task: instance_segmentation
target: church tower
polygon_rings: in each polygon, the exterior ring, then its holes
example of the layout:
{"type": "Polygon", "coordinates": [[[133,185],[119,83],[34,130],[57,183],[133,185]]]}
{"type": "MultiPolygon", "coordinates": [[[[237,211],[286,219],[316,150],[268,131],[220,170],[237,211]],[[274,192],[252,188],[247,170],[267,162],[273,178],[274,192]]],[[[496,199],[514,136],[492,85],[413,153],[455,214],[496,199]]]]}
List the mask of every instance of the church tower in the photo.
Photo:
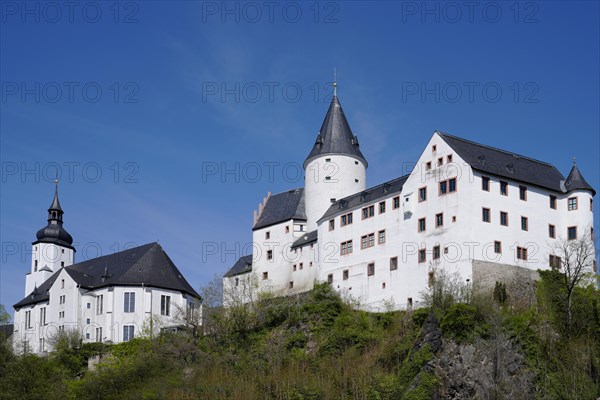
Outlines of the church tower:
{"type": "Polygon", "coordinates": [[[313,147],[304,163],[305,181],[305,204],[307,219],[307,231],[317,229],[317,222],[323,215],[333,202],[342,198],[364,190],[366,186],[366,170],[368,164],[359,148],[358,138],[352,132],[345,116],[337,95],[336,83],[334,83],[334,95],[313,147]]]}
{"type": "Polygon", "coordinates": [[[48,212],[48,222],[46,226],[38,231],[36,235],[37,239],[32,245],[32,258],[31,271],[26,275],[25,296],[29,295],[34,289],[38,287],[44,282],[54,273],[62,267],[70,265],[74,263],[75,248],[72,246],[73,242],[73,237],[63,228],[63,211],[59,202],[58,195],[58,181],[56,180],[56,185],[54,198],[48,212]]]}

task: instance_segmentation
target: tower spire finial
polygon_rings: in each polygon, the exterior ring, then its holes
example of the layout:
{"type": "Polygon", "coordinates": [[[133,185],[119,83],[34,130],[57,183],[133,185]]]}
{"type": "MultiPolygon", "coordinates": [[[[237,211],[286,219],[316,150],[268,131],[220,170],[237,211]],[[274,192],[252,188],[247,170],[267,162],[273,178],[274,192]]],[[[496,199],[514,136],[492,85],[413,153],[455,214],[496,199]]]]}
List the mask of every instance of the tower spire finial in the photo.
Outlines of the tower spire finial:
{"type": "Polygon", "coordinates": [[[336,69],[334,66],[333,77],[333,82],[334,96],[337,96],[337,86],[336,73],[336,69]]]}

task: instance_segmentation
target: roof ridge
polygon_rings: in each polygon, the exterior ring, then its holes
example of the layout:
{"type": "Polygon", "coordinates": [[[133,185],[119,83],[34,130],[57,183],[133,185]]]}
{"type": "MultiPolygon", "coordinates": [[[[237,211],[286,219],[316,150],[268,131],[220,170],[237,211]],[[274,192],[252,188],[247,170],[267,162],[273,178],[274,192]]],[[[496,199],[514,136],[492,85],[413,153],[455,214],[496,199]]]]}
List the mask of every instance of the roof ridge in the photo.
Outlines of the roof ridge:
{"type": "Polygon", "coordinates": [[[105,259],[109,257],[113,257],[116,255],[142,248],[143,247],[148,246],[148,249],[144,254],[151,248],[155,245],[159,245],[157,241],[148,243],[116,252],[89,259],[83,260],[79,262],[66,266],[63,268],[77,270],[72,268],[88,262],[95,261],[105,259]]]}
{"type": "Polygon", "coordinates": [[[545,161],[540,160],[527,156],[496,147],[488,145],[473,141],[474,140],[467,139],[454,135],[439,131],[435,131],[443,137],[445,136],[451,138],[459,140],[475,145],[483,147],[515,156],[542,164],[555,168],[557,167],[545,161]]]}
{"type": "Polygon", "coordinates": [[[375,189],[382,187],[385,185],[398,180],[409,177],[412,174],[408,173],[399,177],[383,182],[377,185],[352,194],[345,197],[337,200],[333,203],[331,204],[336,204],[343,200],[350,198],[364,192],[368,192],[375,189]]]}

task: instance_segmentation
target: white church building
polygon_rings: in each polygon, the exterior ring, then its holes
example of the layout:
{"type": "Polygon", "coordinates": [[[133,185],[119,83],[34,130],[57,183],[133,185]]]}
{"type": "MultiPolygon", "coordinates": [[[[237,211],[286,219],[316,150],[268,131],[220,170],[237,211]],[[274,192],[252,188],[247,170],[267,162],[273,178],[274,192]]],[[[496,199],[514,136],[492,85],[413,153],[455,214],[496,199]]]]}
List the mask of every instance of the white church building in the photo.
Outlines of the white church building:
{"type": "Polygon", "coordinates": [[[439,268],[458,273],[467,282],[473,279],[474,266],[482,262],[495,270],[517,266],[527,270],[547,269],[561,262],[552,253],[553,245],[562,240],[576,239],[593,234],[593,199],[595,192],[574,164],[566,179],[552,164],[437,131],[432,135],[410,174],[371,187],[367,187],[366,172],[368,164],[352,131],[335,93],[311,151],[304,162],[305,178],[304,187],[265,197],[255,212],[252,230],[253,254],[241,257],[224,276],[224,302],[252,299],[252,291],[268,291],[276,295],[291,295],[310,290],[316,282],[327,282],[343,295],[353,297],[365,310],[402,309],[417,306],[421,295],[434,280],[433,269],[439,268]]]}
{"type": "Polygon", "coordinates": [[[15,305],[13,343],[16,351],[42,354],[52,350],[51,341],[59,331],[76,330],[80,332],[83,342],[97,342],[118,343],[130,340],[148,330],[155,332],[161,329],[176,329],[191,317],[197,320],[201,309],[201,296],[194,290],[158,243],[151,243],[119,252],[76,263],[72,236],[63,227],[63,211],[59,202],[57,185],[53,201],[49,209],[47,226],[37,232],[37,240],[32,243],[32,255],[31,268],[25,278],[25,297],[15,305]]]}

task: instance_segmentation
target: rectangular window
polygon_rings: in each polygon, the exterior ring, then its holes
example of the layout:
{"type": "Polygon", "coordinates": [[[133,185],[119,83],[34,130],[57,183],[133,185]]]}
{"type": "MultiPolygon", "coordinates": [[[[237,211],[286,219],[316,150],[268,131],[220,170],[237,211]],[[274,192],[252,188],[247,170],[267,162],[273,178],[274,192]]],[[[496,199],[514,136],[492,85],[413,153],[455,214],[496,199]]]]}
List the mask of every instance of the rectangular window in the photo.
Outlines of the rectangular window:
{"type": "Polygon", "coordinates": [[[435,153],[437,149],[437,145],[432,145],[432,153],[435,153]]]}
{"type": "Polygon", "coordinates": [[[437,165],[438,167],[443,166],[443,157],[439,157],[437,161],[437,165]]]}
{"type": "Polygon", "coordinates": [[[65,285],[65,280],[63,279],[61,279],[61,288],[64,289],[65,285]]]}
{"type": "Polygon", "coordinates": [[[45,326],[46,324],[46,307],[42,307],[41,309],[40,307],[40,324],[41,326],[45,326]]]}
{"type": "Polygon", "coordinates": [[[439,195],[443,195],[447,193],[447,181],[441,181],[443,182],[439,182],[439,195]]]}
{"type": "Polygon", "coordinates": [[[87,309],[91,309],[91,303],[88,302],[86,305],[87,309]]]}
{"type": "Polygon", "coordinates": [[[327,278],[327,282],[328,284],[332,284],[333,282],[333,274],[328,274],[327,278]]]}
{"type": "Polygon", "coordinates": [[[268,272],[263,272],[262,275],[262,280],[267,280],[268,278],[268,272]]]}
{"type": "Polygon", "coordinates": [[[573,227],[568,227],[568,240],[576,240],[577,238],[577,227],[575,226],[571,226],[573,227]]]}
{"type": "Polygon", "coordinates": [[[549,224],[548,229],[548,233],[550,238],[556,238],[556,230],[555,225],[549,224]]]}
{"type": "Polygon", "coordinates": [[[367,272],[368,276],[370,276],[374,275],[375,271],[375,264],[373,263],[369,263],[367,267],[367,272]]]}
{"type": "Polygon", "coordinates": [[[508,213],[506,212],[501,211],[500,214],[500,224],[503,226],[507,226],[509,225],[508,218],[508,213]]]}
{"type": "Polygon", "coordinates": [[[520,185],[519,188],[519,196],[520,200],[526,201],[527,199],[527,187],[520,185]]]}
{"type": "Polygon", "coordinates": [[[386,234],[385,230],[383,230],[378,232],[378,244],[382,244],[386,242],[386,234]]]}
{"type": "Polygon", "coordinates": [[[303,270],[303,263],[301,263],[303,262],[299,263],[299,269],[302,270],[303,270]]]}
{"type": "Polygon", "coordinates": [[[442,227],[443,225],[443,213],[438,213],[440,214],[436,214],[436,227],[442,227]]]}
{"type": "Polygon", "coordinates": [[[398,257],[391,257],[390,260],[390,270],[397,270],[398,266],[398,257]]]}
{"type": "Polygon", "coordinates": [[[426,230],[426,218],[422,218],[418,220],[418,232],[422,232],[426,230]]]}
{"type": "Polygon", "coordinates": [[[374,246],[375,242],[374,235],[374,233],[370,233],[372,234],[365,235],[361,237],[361,249],[365,249],[374,246]]]}
{"type": "Polygon", "coordinates": [[[504,181],[500,181],[500,194],[506,196],[508,196],[508,182],[504,181]]]}
{"type": "Polygon", "coordinates": [[[103,295],[98,295],[96,298],[96,313],[97,315],[101,315],[103,312],[103,295]]]}
{"type": "Polygon", "coordinates": [[[549,266],[554,269],[560,269],[562,265],[562,262],[561,257],[560,257],[553,255],[549,255],[549,266]]]}
{"type": "Polygon", "coordinates": [[[426,201],[427,199],[427,188],[425,187],[423,187],[419,189],[419,194],[418,201],[421,202],[426,201]]]}
{"type": "Polygon", "coordinates": [[[447,155],[447,163],[452,163],[453,159],[453,155],[451,154],[449,155],[447,155]]]}
{"type": "Polygon", "coordinates": [[[385,213],[386,209],[386,205],[385,201],[379,203],[379,212],[380,214],[385,213]]]}
{"type": "Polygon", "coordinates": [[[161,295],[161,315],[170,316],[170,308],[171,296],[163,295],[161,295]]]}
{"type": "Polygon", "coordinates": [[[577,197],[570,197],[572,198],[568,198],[568,210],[570,211],[579,209],[578,208],[578,201],[577,197]]]}
{"type": "Polygon", "coordinates": [[[399,208],[400,204],[400,199],[398,196],[393,198],[393,209],[395,209],[399,208]]]}
{"type": "Polygon", "coordinates": [[[374,216],[375,212],[374,211],[374,205],[372,205],[362,209],[362,219],[366,219],[374,216]]]}
{"type": "Polygon", "coordinates": [[[294,282],[292,281],[290,281],[288,287],[290,288],[288,289],[293,289],[294,285],[294,282]]]}
{"type": "Polygon", "coordinates": [[[593,199],[590,199],[590,211],[593,212],[593,199]]]}
{"type": "Polygon", "coordinates": [[[499,241],[494,241],[494,252],[498,254],[500,254],[502,253],[502,249],[501,242],[499,241]]]}
{"type": "Polygon", "coordinates": [[[266,231],[265,234],[265,239],[268,240],[270,239],[270,231],[266,231]]]}
{"type": "Polygon", "coordinates": [[[418,262],[420,263],[422,263],[426,262],[426,249],[420,249],[418,255],[418,262]]]}
{"type": "Polygon", "coordinates": [[[290,230],[289,226],[285,226],[285,232],[286,234],[289,233],[290,230]]]}
{"type": "Polygon", "coordinates": [[[89,318],[86,319],[86,323],[88,326],[91,322],[91,319],[89,318]]]}
{"type": "Polygon", "coordinates": [[[272,250],[268,250],[267,253],[267,260],[272,260],[273,258],[273,252],[272,250]]]}
{"type": "Polygon", "coordinates": [[[550,195],[549,198],[549,205],[551,209],[557,209],[557,197],[553,195],[550,195]]]}
{"type": "Polygon", "coordinates": [[[351,224],[352,224],[353,220],[352,216],[354,215],[351,213],[347,213],[349,214],[342,215],[340,219],[340,226],[345,226],[351,224]]]}
{"type": "Polygon", "coordinates": [[[483,176],[485,177],[482,177],[482,190],[485,191],[490,191],[490,179],[491,178],[483,176]]]}
{"type": "Polygon", "coordinates": [[[134,326],[130,325],[127,325],[123,326],[123,342],[126,342],[132,340],[134,337],[134,326]]]}
{"type": "Polygon", "coordinates": [[[431,162],[427,162],[426,164],[426,168],[427,172],[429,169],[430,171],[432,167],[432,163],[431,162]]]}
{"type": "Polygon", "coordinates": [[[528,231],[528,218],[522,216],[521,219],[521,229],[524,231],[528,231]]]}
{"type": "Polygon", "coordinates": [[[453,178],[448,180],[448,191],[451,193],[456,192],[456,182],[457,184],[456,178],[453,178]]]}
{"type": "Polygon", "coordinates": [[[329,231],[331,231],[335,229],[335,220],[330,220],[329,223],[329,231]]]}
{"type": "Polygon", "coordinates": [[[448,193],[452,193],[457,191],[456,182],[457,184],[456,178],[453,178],[446,181],[443,181],[439,182],[439,195],[444,195],[448,193]]]}
{"type": "Polygon", "coordinates": [[[482,208],[482,221],[485,222],[490,223],[491,221],[490,213],[491,213],[489,208],[482,208]]]}
{"type": "Polygon", "coordinates": [[[433,247],[432,259],[433,258],[435,260],[439,259],[441,254],[441,250],[440,245],[437,245],[433,247]]]}
{"type": "Polygon", "coordinates": [[[517,259],[524,260],[526,261],[527,259],[527,249],[522,247],[517,247],[517,251],[516,249],[517,255],[517,259]]]}
{"type": "Polygon", "coordinates": [[[348,280],[349,276],[349,270],[347,269],[345,270],[343,270],[343,280],[348,280]]]}
{"type": "Polygon", "coordinates": [[[135,312],[135,293],[133,292],[125,292],[124,295],[124,312],[128,313],[135,312]]]}
{"type": "Polygon", "coordinates": [[[32,328],[31,319],[31,311],[26,311],[25,314],[25,323],[26,329],[28,329],[32,328]]]}
{"type": "Polygon", "coordinates": [[[344,242],[342,242],[340,247],[341,249],[341,255],[352,253],[353,247],[352,240],[344,242]]]}

